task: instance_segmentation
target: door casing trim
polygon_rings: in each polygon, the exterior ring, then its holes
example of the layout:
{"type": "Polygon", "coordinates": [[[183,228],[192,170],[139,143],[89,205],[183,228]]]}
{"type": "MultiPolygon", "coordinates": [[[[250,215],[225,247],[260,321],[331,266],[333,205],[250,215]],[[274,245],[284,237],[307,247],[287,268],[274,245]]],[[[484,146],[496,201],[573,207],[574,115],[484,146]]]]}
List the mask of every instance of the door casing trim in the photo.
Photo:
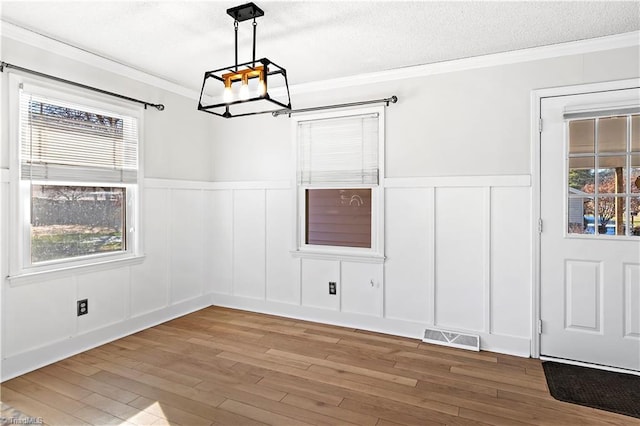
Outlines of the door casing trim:
{"type": "Polygon", "coordinates": [[[531,312],[532,316],[531,327],[531,358],[540,358],[540,347],[541,335],[538,330],[541,319],[541,236],[538,225],[542,219],[541,214],[541,137],[544,127],[540,128],[541,118],[541,104],[543,99],[557,97],[640,88],[640,78],[633,78],[621,80],[539,89],[531,91],[531,165],[532,177],[531,181],[532,187],[531,195],[532,217],[531,227],[532,243],[532,266],[531,312]]]}

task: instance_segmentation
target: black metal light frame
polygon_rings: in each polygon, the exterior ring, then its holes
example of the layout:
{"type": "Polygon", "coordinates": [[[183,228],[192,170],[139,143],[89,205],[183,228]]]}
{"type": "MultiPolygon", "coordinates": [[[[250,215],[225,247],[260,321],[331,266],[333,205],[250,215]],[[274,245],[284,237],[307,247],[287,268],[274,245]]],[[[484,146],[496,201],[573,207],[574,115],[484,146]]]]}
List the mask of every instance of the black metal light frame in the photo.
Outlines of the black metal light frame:
{"type": "Polygon", "coordinates": [[[234,19],[235,41],[235,65],[205,72],[198,105],[198,110],[222,117],[229,118],[269,113],[285,109],[291,110],[291,103],[286,70],[266,58],[255,60],[256,32],[257,25],[255,19],[265,15],[263,11],[252,2],[247,4],[228,9],[226,13],[234,19]],[[208,83],[215,86],[219,83],[221,90],[228,89],[230,94],[232,83],[239,83],[248,87],[248,80],[259,78],[259,84],[264,87],[255,94],[244,99],[240,98],[226,100],[219,102],[207,103],[206,87],[208,83]],[[253,18],[253,60],[239,65],[238,61],[238,23],[253,18]],[[283,80],[283,85],[269,92],[269,81],[275,78],[283,80]],[[265,109],[259,108],[258,104],[265,105],[265,109]],[[237,113],[232,113],[232,109],[241,110],[237,113]],[[280,91],[276,98],[272,93],[280,91]],[[258,108],[254,112],[253,107],[258,108]],[[283,95],[286,89],[286,96],[283,95]]]}

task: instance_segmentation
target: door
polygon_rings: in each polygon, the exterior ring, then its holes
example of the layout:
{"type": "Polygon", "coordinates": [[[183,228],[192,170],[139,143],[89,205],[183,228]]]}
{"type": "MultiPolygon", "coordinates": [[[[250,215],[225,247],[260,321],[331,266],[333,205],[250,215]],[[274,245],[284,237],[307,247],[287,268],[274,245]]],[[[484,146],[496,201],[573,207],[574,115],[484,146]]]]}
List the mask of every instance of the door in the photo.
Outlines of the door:
{"type": "Polygon", "coordinates": [[[540,152],[541,200],[540,269],[541,289],[540,302],[542,326],[540,341],[540,355],[640,371],[640,107],[640,88],[545,98],[541,100],[542,131],[540,152]]]}

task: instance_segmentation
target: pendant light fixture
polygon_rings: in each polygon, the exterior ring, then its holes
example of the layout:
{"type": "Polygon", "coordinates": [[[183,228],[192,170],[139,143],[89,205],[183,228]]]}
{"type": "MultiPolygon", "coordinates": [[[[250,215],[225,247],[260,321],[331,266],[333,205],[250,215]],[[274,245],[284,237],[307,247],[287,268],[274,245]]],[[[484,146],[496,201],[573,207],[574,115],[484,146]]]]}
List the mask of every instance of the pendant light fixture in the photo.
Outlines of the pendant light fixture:
{"type": "Polygon", "coordinates": [[[198,109],[221,117],[229,118],[266,113],[270,113],[284,109],[291,110],[291,105],[286,70],[266,58],[256,60],[256,34],[257,26],[256,19],[264,15],[264,11],[251,2],[227,10],[227,14],[234,19],[235,45],[235,64],[212,71],[205,72],[198,105],[198,109]],[[239,23],[253,19],[253,56],[250,62],[238,64],[238,29],[239,23]]]}

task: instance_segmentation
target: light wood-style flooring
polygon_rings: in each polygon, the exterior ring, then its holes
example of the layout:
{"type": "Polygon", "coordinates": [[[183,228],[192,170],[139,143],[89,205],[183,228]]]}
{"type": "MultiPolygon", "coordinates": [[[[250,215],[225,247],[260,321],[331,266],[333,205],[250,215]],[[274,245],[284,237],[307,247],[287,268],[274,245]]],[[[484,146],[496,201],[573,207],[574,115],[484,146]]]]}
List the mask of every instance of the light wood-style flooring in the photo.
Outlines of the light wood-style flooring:
{"type": "Polygon", "coordinates": [[[217,307],[211,307],[129,336],[5,382],[1,386],[1,401],[30,416],[39,417],[48,425],[92,424],[161,425],[308,425],[465,425],[472,424],[513,425],[526,424],[563,425],[640,424],[637,419],[557,401],[549,395],[540,361],[486,352],[473,352],[426,344],[416,340],[217,307]]]}

